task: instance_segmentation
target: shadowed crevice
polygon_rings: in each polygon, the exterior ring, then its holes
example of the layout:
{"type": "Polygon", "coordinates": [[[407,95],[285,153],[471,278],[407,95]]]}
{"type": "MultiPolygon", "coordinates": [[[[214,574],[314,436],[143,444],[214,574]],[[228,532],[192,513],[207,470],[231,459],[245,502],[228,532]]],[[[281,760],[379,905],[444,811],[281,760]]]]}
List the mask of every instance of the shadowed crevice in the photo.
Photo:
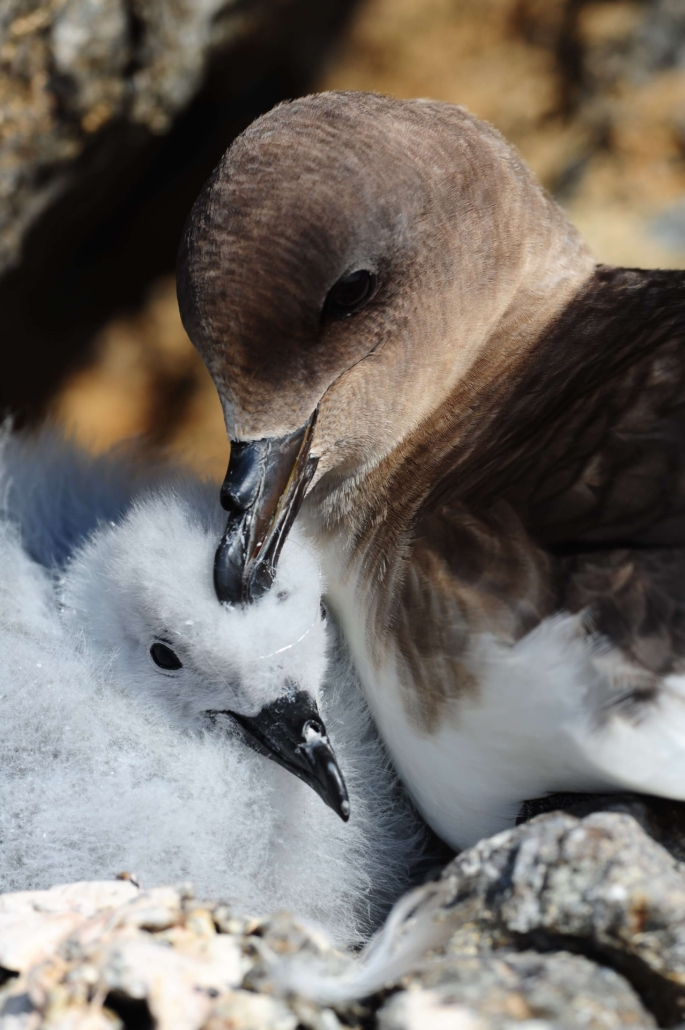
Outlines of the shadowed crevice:
{"type": "Polygon", "coordinates": [[[147,1001],[143,999],[135,999],[120,991],[110,991],[105,998],[104,1007],[119,1016],[126,1030],[153,1030],[154,1022],[147,1001]]]}

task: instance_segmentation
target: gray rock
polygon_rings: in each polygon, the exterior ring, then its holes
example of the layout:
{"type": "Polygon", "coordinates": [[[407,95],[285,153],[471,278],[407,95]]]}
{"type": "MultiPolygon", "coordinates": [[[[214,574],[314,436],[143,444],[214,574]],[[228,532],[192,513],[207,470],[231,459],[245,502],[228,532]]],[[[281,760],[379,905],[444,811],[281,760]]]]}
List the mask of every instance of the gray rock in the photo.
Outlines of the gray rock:
{"type": "Polygon", "coordinates": [[[652,1027],[656,1023],[625,979],[610,969],[599,966],[584,957],[563,952],[544,954],[528,951],[521,953],[502,951],[470,957],[452,954],[433,958],[411,976],[408,989],[397,994],[381,1008],[378,1018],[382,1030],[411,1030],[412,1026],[420,1027],[432,1008],[432,1019],[460,1013],[461,1017],[498,1030],[535,1021],[545,1021],[558,1027],[603,1030],[624,1026],[652,1027]]]}
{"type": "Polygon", "coordinates": [[[18,261],[24,236],[45,208],[80,175],[79,162],[102,129],[115,123],[128,123],[153,133],[165,133],[175,115],[189,103],[198,87],[211,54],[236,36],[255,3],[241,4],[241,14],[237,10],[237,0],[63,0],[4,0],[0,10],[0,274],[18,261]]]}
{"type": "Polygon", "coordinates": [[[359,958],[335,952],[323,935],[284,912],[259,921],[235,912],[226,903],[197,901],[188,886],[141,891],[134,880],[65,886],[46,891],[0,896],[0,962],[10,977],[0,990],[0,1030],[108,1030],[151,1022],[160,1030],[339,1030],[344,1027],[386,1030],[608,1030],[619,1027],[673,1026],[681,1022],[685,1004],[685,868],[625,813],[601,811],[582,818],[555,812],[482,842],[455,858],[439,880],[415,891],[398,916],[374,987],[339,991],[335,1005],[320,987],[322,974],[328,983],[353,985],[359,958]],[[296,991],[283,973],[294,965],[307,974],[296,991]]]}
{"type": "MultiPolygon", "coordinates": [[[[511,950],[582,953],[594,963],[615,970],[628,980],[659,1025],[676,1025],[685,1014],[685,868],[659,844],[649,838],[629,815],[601,812],[582,819],[556,812],[484,841],[458,856],[446,869],[439,884],[427,886],[403,929],[408,938],[419,924],[433,923],[436,943],[442,939],[445,953],[456,961],[464,956],[505,952],[507,964],[511,950]]],[[[433,985],[432,970],[440,970],[442,959],[435,959],[415,974],[417,984],[433,985]]],[[[618,994],[608,1008],[619,1012],[627,996],[618,994]]],[[[589,997],[602,995],[592,988],[589,997]]]]}
{"type": "Polygon", "coordinates": [[[519,815],[519,822],[527,821],[538,815],[561,810],[582,819],[595,812],[617,812],[631,816],[651,838],[659,843],[680,862],[685,861],[685,802],[629,792],[599,794],[554,794],[542,799],[525,802],[519,815]]]}

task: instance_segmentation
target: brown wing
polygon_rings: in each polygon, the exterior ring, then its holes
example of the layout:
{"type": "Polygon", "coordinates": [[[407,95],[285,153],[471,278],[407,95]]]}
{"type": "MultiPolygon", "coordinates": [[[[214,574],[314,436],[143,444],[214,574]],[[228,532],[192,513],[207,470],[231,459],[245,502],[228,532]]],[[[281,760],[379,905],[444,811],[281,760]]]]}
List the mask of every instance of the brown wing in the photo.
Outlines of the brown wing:
{"type": "Polygon", "coordinates": [[[515,392],[498,417],[496,431],[487,448],[498,454],[503,470],[501,487],[519,512],[534,542],[557,553],[623,544],[685,545],[685,272],[649,272],[601,268],[536,348],[515,392]]]}
{"type": "Polygon", "coordinates": [[[461,664],[469,633],[482,629],[514,641],[555,610],[586,610],[596,626],[620,647],[629,662],[656,675],[669,670],[685,652],[685,631],[681,599],[685,599],[685,272],[646,272],[602,267],[532,350],[522,367],[498,378],[481,374],[487,386],[472,407],[464,396],[453,398],[453,414],[443,411],[387,477],[386,515],[360,536],[370,575],[378,578],[377,635],[394,634],[405,660],[409,683],[419,687],[423,722],[430,725],[444,700],[474,687],[461,664]],[[388,565],[388,555],[398,555],[393,567],[388,565]]]}
{"type": "Polygon", "coordinates": [[[647,272],[600,268],[592,281],[552,328],[502,415],[511,427],[507,449],[500,425],[498,444],[508,480],[504,493],[518,511],[532,542],[560,560],[556,568],[557,606],[572,611],[586,611],[594,627],[616,644],[630,662],[658,676],[682,666],[685,647],[685,274],[681,272],[647,272]]]}
{"type": "Polygon", "coordinates": [[[621,649],[626,658],[644,670],[657,676],[683,670],[685,655],[685,549],[622,549],[574,555],[563,560],[563,587],[561,605],[572,612],[585,611],[587,627],[599,631],[621,649]]]}

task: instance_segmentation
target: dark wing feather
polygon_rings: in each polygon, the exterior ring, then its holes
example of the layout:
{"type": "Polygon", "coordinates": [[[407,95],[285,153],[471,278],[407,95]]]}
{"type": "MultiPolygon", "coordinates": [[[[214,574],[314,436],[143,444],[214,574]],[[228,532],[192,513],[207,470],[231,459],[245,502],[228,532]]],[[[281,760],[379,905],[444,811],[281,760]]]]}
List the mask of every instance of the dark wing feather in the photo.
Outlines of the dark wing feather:
{"type": "Polygon", "coordinates": [[[672,546],[685,545],[685,274],[681,272],[643,272],[620,269],[602,269],[569,307],[534,352],[532,364],[502,414],[495,443],[500,450],[505,473],[505,491],[520,512],[534,541],[557,552],[618,544],[672,546]],[[514,473],[514,482],[506,485],[507,469],[514,473]]]}
{"type": "Polygon", "coordinates": [[[479,381],[486,386],[468,411],[466,433],[464,397],[453,398],[453,416],[443,410],[389,476],[384,501],[388,517],[375,523],[364,548],[382,571],[376,614],[377,634],[394,633],[404,657],[409,683],[419,687],[423,721],[431,724],[444,698],[470,690],[469,679],[461,665],[470,632],[486,630],[505,640],[516,640],[554,610],[587,611],[588,621],[622,649],[627,661],[656,676],[676,667],[685,650],[685,273],[601,268],[536,344],[520,367],[479,381]],[[386,557],[395,554],[397,568],[388,567],[386,557]]]}

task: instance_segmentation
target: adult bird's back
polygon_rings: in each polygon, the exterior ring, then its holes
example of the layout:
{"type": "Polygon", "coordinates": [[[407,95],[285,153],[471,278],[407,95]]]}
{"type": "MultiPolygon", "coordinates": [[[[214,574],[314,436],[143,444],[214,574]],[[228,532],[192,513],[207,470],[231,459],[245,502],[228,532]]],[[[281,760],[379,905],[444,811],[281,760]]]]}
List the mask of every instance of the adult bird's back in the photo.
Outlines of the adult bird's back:
{"type": "Polygon", "coordinates": [[[328,93],[286,103],[254,122],[227,152],[190,214],[179,261],[179,297],[184,324],[215,379],[234,446],[222,496],[229,523],[214,568],[219,595],[244,604],[269,589],[280,548],[299,505],[325,556],[331,603],[345,630],[380,731],[420,808],[438,832],[457,847],[511,823],[522,801],[556,791],[636,790],[685,799],[685,273],[598,266],[582,239],[498,132],[457,106],[428,101],[401,101],[362,93],[328,93]]]}

